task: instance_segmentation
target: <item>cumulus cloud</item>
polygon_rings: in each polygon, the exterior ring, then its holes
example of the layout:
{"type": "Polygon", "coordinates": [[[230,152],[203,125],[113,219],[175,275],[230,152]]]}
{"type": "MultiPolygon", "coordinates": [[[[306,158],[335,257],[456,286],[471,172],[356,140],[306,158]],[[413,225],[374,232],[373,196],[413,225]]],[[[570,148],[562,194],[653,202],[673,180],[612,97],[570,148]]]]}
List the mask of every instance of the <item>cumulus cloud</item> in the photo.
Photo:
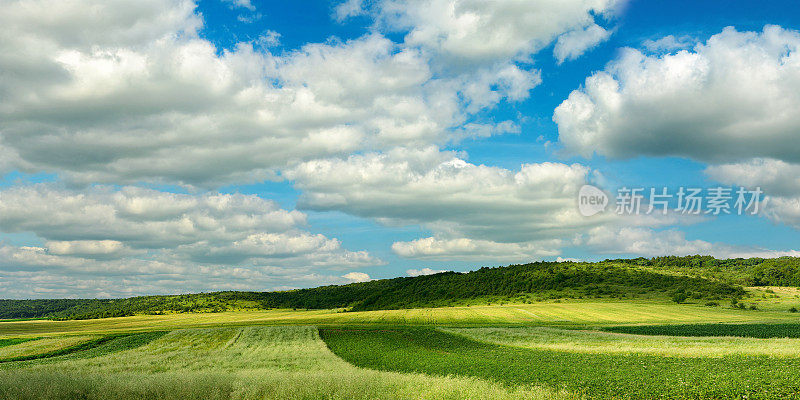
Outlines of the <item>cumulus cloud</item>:
{"type": "Polygon", "coordinates": [[[342,277],[350,281],[355,282],[366,282],[372,279],[370,277],[368,274],[360,272],[353,272],[346,274],[342,277]]]}
{"type": "MultiPolygon", "coordinates": [[[[558,256],[562,248],[586,241],[606,251],[645,251],[643,241],[619,242],[628,233],[652,239],[656,251],[704,249],[705,241],[686,241],[681,235],[644,229],[667,222],[639,219],[622,222],[610,215],[582,218],[575,208],[575,193],[595,172],[580,164],[547,163],[525,164],[515,170],[468,163],[465,155],[438,149],[463,139],[520,132],[515,121],[477,121],[475,117],[503,102],[523,101],[542,79],[532,62],[533,55],[552,44],[558,62],[577,57],[610,35],[598,20],[612,13],[618,1],[598,0],[484,2],[473,0],[342,2],[332,10],[338,20],[368,13],[376,22],[364,37],[307,44],[295,50],[271,53],[281,34],[268,30],[255,41],[220,50],[199,34],[203,21],[194,2],[185,0],[43,1],[6,1],[0,19],[0,171],[49,172],[85,189],[68,189],[55,185],[23,186],[0,190],[0,228],[7,233],[33,234],[37,240],[27,246],[0,245],[0,292],[13,296],[109,296],[203,290],[287,288],[370,280],[364,272],[331,272],[383,263],[367,252],[345,250],[337,239],[310,232],[303,212],[283,210],[272,202],[251,196],[194,191],[234,183],[290,178],[302,192],[301,209],[341,211],[390,225],[420,224],[431,236],[392,244],[392,251],[404,257],[429,260],[518,261],[558,256]],[[190,187],[190,194],[169,193],[129,186],[105,186],[96,184],[174,183],[190,187]]],[[[574,93],[555,111],[562,143],[571,151],[619,156],[666,153],[733,163],[744,162],[741,148],[775,162],[796,163],[791,133],[796,130],[798,33],[768,26],[761,34],[728,29],[690,51],[658,56],[630,50],[574,93]]],[[[682,41],[665,39],[645,48],[676,48],[682,41]]],[[[232,6],[255,12],[250,0],[229,0],[232,6]]]]}
{"type": "Polygon", "coordinates": [[[281,34],[275,31],[271,30],[267,30],[258,37],[254,44],[258,47],[262,48],[266,48],[273,47],[280,45],[280,40],[281,34]]]}
{"type": "Polygon", "coordinates": [[[79,257],[59,257],[48,253],[47,248],[0,246],[0,292],[4,298],[127,297],[146,294],[167,294],[230,290],[283,290],[332,284],[345,284],[353,281],[337,275],[304,267],[282,268],[269,265],[257,265],[235,266],[194,264],[177,261],[164,262],[144,259],[127,259],[99,261],[95,259],[83,259],[79,257]]]}
{"type": "Polygon", "coordinates": [[[767,25],[762,32],[739,32],[730,26],[704,43],[697,44],[692,51],[683,50],[673,54],[647,55],[633,49],[624,50],[621,56],[601,71],[586,79],[585,87],[575,91],[555,110],[554,119],[558,124],[559,140],[567,150],[588,156],[595,153],[612,157],[657,156],[682,156],[713,163],[736,162],[756,157],[772,158],[789,162],[800,162],[800,143],[797,139],[800,117],[795,111],[800,107],[800,32],[767,25]]]}
{"type": "Polygon", "coordinates": [[[404,41],[408,45],[422,48],[435,54],[444,61],[457,60],[461,63],[491,64],[500,59],[526,59],[551,43],[563,33],[572,31],[595,30],[595,14],[611,13],[620,2],[603,0],[535,1],[497,1],[465,0],[401,1],[387,0],[378,3],[379,21],[393,29],[408,31],[404,41]]]}
{"type": "Polygon", "coordinates": [[[647,50],[654,53],[661,52],[671,52],[676,50],[685,49],[692,47],[696,41],[686,35],[678,37],[672,35],[668,35],[655,40],[650,39],[646,40],[642,43],[647,50]]]}
{"type": "Polygon", "coordinates": [[[762,214],[774,222],[788,225],[796,229],[800,229],[800,177],[800,164],[786,162],[781,160],[769,159],[755,159],[745,162],[707,166],[705,172],[710,178],[723,183],[733,185],[740,185],[752,188],[761,188],[767,196],[762,204],[762,214]]]}
{"type": "Polygon", "coordinates": [[[800,164],[786,162],[781,160],[758,158],[743,162],[712,165],[706,168],[705,174],[715,180],[726,184],[737,185],[754,188],[759,187],[772,196],[785,196],[800,195],[800,164]]]}
{"type": "Polygon", "coordinates": [[[50,254],[60,255],[81,256],[95,257],[118,256],[129,251],[129,248],[119,241],[113,240],[77,240],[75,241],[47,241],[45,247],[49,250],[50,254]]]}
{"type": "Polygon", "coordinates": [[[800,181],[796,178],[800,170],[800,117],[796,111],[800,105],[800,32],[768,25],[760,32],[739,32],[730,26],[706,41],[689,46],[687,37],[668,36],[656,41],[645,42],[644,46],[655,54],[649,55],[629,48],[603,70],[586,79],[585,88],[573,91],[554,113],[554,120],[558,123],[559,139],[566,149],[588,157],[595,153],[611,157],[660,156],[680,156],[710,163],[705,172],[711,179],[727,184],[761,188],[771,197],[763,215],[775,221],[800,228],[800,181]],[[692,48],[673,52],[678,48],[692,48]]]}
{"type": "MultiPolygon", "coordinates": [[[[297,162],[397,146],[424,146],[458,141],[469,116],[504,101],[521,101],[541,81],[537,70],[517,63],[564,32],[593,25],[593,14],[608,9],[610,2],[600,0],[544,3],[509,2],[492,8],[481,2],[413,2],[402,9],[394,2],[380,2],[379,24],[409,31],[404,43],[393,43],[378,30],[347,42],[310,43],[295,51],[272,55],[268,49],[276,44],[280,34],[271,30],[254,43],[241,43],[229,50],[221,50],[197,34],[203,22],[192,1],[171,0],[119,1],[70,0],[56,3],[40,1],[8,1],[0,18],[0,68],[5,72],[0,87],[0,143],[3,168],[34,172],[53,172],[78,183],[119,183],[160,182],[209,187],[225,184],[279,179],[279,170],[297,162]],[[484,63],[456,68],[444,67],[443,54],[482,59],[484,63]],[[437,12],[433,20],[425,16],[430,7],[437,12]],[[439,16],[449,21],[440,33],[439,16]]],[[[347,15],[356,11],[359,2],[342,3],[347,15]]],[[[249,1],[233,1],[239,7],[254,8],[249,1]]]]}
{"type": "Polygon", "coordinates": [[[337,21],[341,22],[351,17],[362,15],[367,12],[366,11],[363,6],[363,0],[347,0],[338,4],[334,9],[334,17],[337,21]]]}
{"type": "MultiPolygon", "coordinates": [[[[421,150],[397,149],[383,153],[372,153],[341,159],[316,160],[304,163],[285,173],[303,191],[297,207],[315,210],[339,210],[354,215],[376,219],[389,224],[420,224],[449,239],[474,238],[491,241],[513,243],[546,239],[568,235],[583,227],[601,222],[603,218],[587,219],[579,215],[575,202],[577,190],[589,179],[590,169],[580,164],[543,163],[522,165],[518,171],[468,163],[451,152],[442,152],[434,147],[421,150]]],[[[430,243],[440,243],[438,238],[430,243]]]]}
{"type": "MultiPolygon", "coordinates": [[[[134,187],[115,188],[98,186],[82,191],[74,191],[47,184],[9,188],[0,191],[0,226],[8,233],[31,233],[44,243],[40,246],[2,246],[0,253],[0,269],[7,273],[15,271],[36,271],[56,275],[61,274],[94,275],[95,279],[119,279],[123,276],[142,281],[156,279],[164,292],[165,287],[190,279],[199,284],[205,275],[220,277],[220,271],[233,271],[244,276],[257,276],[262,281],[239,279],[238,287],[262,289],[261,284],[273,283],[288,276],[316,276],[315,281],[325,283],[319,271],[359,268],[384,263],[366,252],[344,250],[337,239],[307,232],[303,228],[306,218],[302,212],[282,210],[273,202],[252,195],[230,194],[213,194],[195,195],[168,193],[134,187]]],[[[343,280],[327,274],[334,283],[343,280]]],[[[237,281],[236,274],[230,280],[237,281]]],[[[121,290],[117,287],[105,290],[121,290]]]]}
{"type": "Polygon", "coordinates": [[[430,275],[444,272],[448,272],[445,270],[435,270],[425,267],[427,268],[417,269],[410,269],[406,270],[406,274],[409,276],[414,277],[419,276],[430,275]]]}
{"type": "Polygon", "coordinates": [[[557,59],[559,64],[567,60],[572,60],[577,58],[585,52],[600,43],[606,40],[611,35],[611,31],[605,29],[596,24],[592,24],[582,29],[575,30],[561,35],[558,39],[553,50],[555,58],[557,59]]]}
{"type": "Polygon", "coordinates": [[[684,233],[673,229],[659,231],[647,228],[625,227],[618,229],[606,227],[596,227],[591,230],[581,239],[581,243],[599,252],[645,256],[688,255],[710,255],[720,258],[748,258],[753,257],[772,258],[784,256],[799,256],[800,252],[793,250],[777,250],[743,246],[738,246],[722,243],[712,243],[702,240],[687,240],[684,233]]]}
{"type": "Polygon", "coordinates": [[[256,8],[253,4],[252,6],[251,0],[223,0],[224,2],[229,4],[232,8],[244,8],[254,12],[256,8]]]}
{"type": "Polygon", "coordinates": [[[580,215],[577,206],[577,193],[584,184],[592,182],[596,174],[588,167],[578,164],[547,163],[524,164],[517,170],[471,164],[455,153],[430,148],[422,150],[396,149],[383,153],[369,153],[341,159],[317,160],[301,164],[286,174],[302,192],[298,207],[317,211],[336,210],[371,219],[387,225],[419,225],[432,232],[433,236],[392,243],[392,252],[404,258],[439,261],[458,260],[477,262],[521,262],[558,257],[567,248],[584,245],[599,254],[661,255],[666,254],[757,254],[767,251],[687,239],[674,227],[706,221],[705,216],[683,216],[676,213],[622,216],[611,211],[588,218],[580,215]]]}
{"type": "Polygon", "coordinates": [[[573,245],[577,237],[596,227],[655,226],[677,223],[675,216],[660,217],[622,218],[612,214],[603,214],[590,218],[582,217],[577,210],[576,199],[579,188],[592,178],[592,170],[580,164],[543,163],[522,165],[518,171],[468,163],[455,153],[429,148],[424,150],[397,149],[384,153],[372,153],[341,159],[318,160],[302,164],[286,174],[303,191],[298,207],[319,211],[336,210],[376,220],[388,225],[418,224],[433,232],[434,236],[392,244],[393,252],[405,258],[428,260],[462,260],[478,262],[522,262],[560,255],[563,248],[573,245]]]}
{"type": "Polygon", "coordinates": [[[514,261],[537,260],[547,256],[559,255],[564,242],[556,239],[533,243],[529,242],[519,243],[504,243],[466,238],[448,239],[439,239],[430,237],[407,242],[395,242],[392,246],[392,250],[401,257],[428,260],[464,260],[483,261],[487,260],[504,261],[514,261]]]}

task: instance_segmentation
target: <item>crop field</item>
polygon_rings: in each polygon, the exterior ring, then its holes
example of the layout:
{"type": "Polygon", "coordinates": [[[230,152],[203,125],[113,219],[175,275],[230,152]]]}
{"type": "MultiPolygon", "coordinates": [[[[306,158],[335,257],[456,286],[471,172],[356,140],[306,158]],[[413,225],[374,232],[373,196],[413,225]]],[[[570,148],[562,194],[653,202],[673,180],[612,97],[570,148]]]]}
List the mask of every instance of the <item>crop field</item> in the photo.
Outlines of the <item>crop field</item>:
{"type": "Polygon", "coordinates": [[[19,399],[59,398],[118,399],[251,399],[264,398],[287,399],[356,399],[393,398],[408,399],[426,398],[457,399],[463,398],[486,399],[534,399],[575,398],[569,394],[537,387],[510,387],[494,382],[471,377],[449,377],[379,371],[355,367],[334,355],[320,339],[316,327],[259,327],[188,329],[177,330],[157,337],[148,334],[137,334],[128,337],[149,336],[142,340],[119,343],[103,355],[89,354],[82,356],[75,353],[70,357],[5,364],[0,375],[0,397],[19,399]]]}
{"type": "Polygon", "coordinates": [[[778,398],[793,397],[800,393],[800,357],[743,356],[717,357],[667,357],[656,355],[634,353],[624,354],[589,354],[582,352],[540,350],[484,343],[462,336],[427,328],[403,329],[322,329],[322,336],[333,352],[354,365],[381,370],[442,375],[457,374],[499,381],[509,385],[538,385],[565,390],[591,398],[744,398],[778,398]]]}
{"type": "Polygon", "coordinates": [[[99,338],[95,336],[61,336],[63,337],[45,338],[29,340],[10,346],[0,347],[0,361],[21,359],[38,355],[61,351],[86,343],[99,338]]]}
{"type": "Polygon", "coordinates": [[[716,336],[762,338],[800,338],[800,324],[795,323],[773,324],[743,323],[745,324],[703,324],[636,326],[622,326],[605,328],[606,331],[642,335],[656,335],[671,336],[678,335],[694,337],[701,336],[716,336]]]}
{"type": "Polygon", "coordinates": [[[764,308],[756,310],[651,301],[607,300],[546,301],[534,303],[352,312],[337,310],[278,310],[152,315],[68,321],[30,320],[0,322],[0,399],[474,399],[741,398],[797,398],[800,394],[800,317],[795,313],[764,308]]]}
{"type": "MultiPolygon", "coordinates": [[[[800,339],[778,335],[767,339],[759,338],[761,336],[739,337],[724,336],[725,331],[729,332],[742,326],[760,326],[764,329],[779,329],[786,326],[799,326],[790,324],[728,325],[713,324],[708,326],[721,328],[717,331],[707,330],[710,335],[687,337],[689,333],[681,329],[684,325],[614,327],[612,332],[593,330],[571,330],[548,327],[497,327],[475,328],[439,328],[444,332],[460,335],[476,341],[532,349],[601,354],[628,354],[635,353],[679,357],[717,357],[737,355],[757,355],[791,357],[800,357],[800,339]],[[648,336],[642,328],[662,329],[670,329],[672,336],[648,336]],[[639,334],[622,334],[617,331],[643,332],[639,334]]],[[[659,333],[659,335],[667,335],[670,333],[659,333]]]]}
{"type": "Polygon", "coordinates": [[[757,311],[657,302],[610,301],[572,301],[461,307],[453,307],[347,312],[336,310],[281,310],[170,314],[66,321],[34,320],[0,322],[0,338],[12,336],[23,337],[62,334],[82,335],[196,327],[218,327],[260,324],[285,325],[427,325],[433,326],[452,325],[464,326],[475,325],[548,325],[553,326],[568,325],[591,326],[630,324],[699,323],[719,322],[732,323],[771,321],[798,321],[798,315],[777,311],[757,311]]]}

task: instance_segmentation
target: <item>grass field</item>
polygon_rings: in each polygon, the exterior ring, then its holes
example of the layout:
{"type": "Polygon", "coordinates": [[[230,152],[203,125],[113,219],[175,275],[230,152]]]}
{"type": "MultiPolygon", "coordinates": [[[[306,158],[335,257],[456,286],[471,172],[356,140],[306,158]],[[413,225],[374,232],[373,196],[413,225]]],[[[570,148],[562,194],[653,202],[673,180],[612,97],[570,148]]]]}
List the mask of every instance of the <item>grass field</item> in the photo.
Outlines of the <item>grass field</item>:
{"type": "Polygon", "coordinates": [[[800,338],[800,324],[794,323],[768,324],[758,324],[746,323],[744,324],[693,324],[659,325],[621,326],[605,328],[606,331],[643,335],[652,335],[671,336],[678,335],[694,337],[703,336],[714,336],[760,338],[800,338]]]}
{"type": "Polygon", "coordinates": [[[783,311],[756,311],[694,305],[682,305],[664,302],[604,301],[575,301],[483,306],[346,312],[331,310],[292,311],[286,310],[249,311],[214,313],[196,313],[161,315],[147,315],[89,320],[75,320],[61,321],[35,320],[0,322],[0,338],[67,334],[93,334],[201,327],[243,326],[256,324],[289,325],[427,325],[433,326],[448,325],[468,326],[473,325],[570,325],[589,326],[631,324],[698,323],[716,322],[737,323],[771,321],[800,321],[800,316],[783,311]]]}
{"type": "Polygon", "coordinates": [[[27,362],[23,365],[6,365],[0,376],[0,397],[19,399],[74,399],[255,399],[260,398],[283,399],[464,399],[536,399],[575,398],[567,393],[532,387],[512,388],[485,380],[467,377],[436,377],[418,374],[384,372],[354,367],[332,354],[321,340],[314,327],[244,327],[239,328],[186,329],[173,331],[147,343],[122,349],[102,356],[27,362]]]}
{"type": "Polygon", "coordinates": [[[0,399],[463,399],[684,398],[800,398],[800,339],[790,333],[800,331],[800,315],[776,308],[753,310],[651,301],[573,300],[501,305],[355,312],[282,310],[136,316],[90,320],[47,321],[32,320],[0,322],[0,362],[0,399]],[[19,356],[34,358],[26,361],[8,361],[19,356]],[[783,332],[765,339],[763,332],[783,332]],[[741,337],[721,336],[737,332],[741,337]],[[624,329],[642,334],[620,333],[624,329]]]}
{"type": "Polygon", "coordinates": [[[3,347],[0,347],[0,362],[11,359],[32,356],[39,354],[57,351],[72,347],[99,338],[96,336],[61,336],[63,337],[44,338],[26,341],[21,343],[3,347]]]}
{"type": "MultiPolygon", "coordinates": [[[[779,357],[800,357],[800,339],[779,337],[765,339],[754,337],[686,337],[682,329],[671,329],[672,336],[648,336],[591,330],[569,330],[547,327],[487,327],[485,328],[439,328],[444,332],[461,335],[474,340],[490,343],[533,349],[600,354],[650,354],[677,357],[718,357],[736,355],[759,355],[779,357]]],[[[716,336],[723,334],[723,330],[735,329],[740,325],[723,325],[719,331],[708,331],[716,336]]],[[[618,330],[638,330],[639,326],[630,327],[626,326],[618,330]]],[[[651,328],[670,328],[674,326],[659,326],[651,328]]],[[[760,325],[772,328],[774,324],[760,325]]]]}
{"type": "Polygon", "coordinates": [[[512,386],[527,385],[541,385],[557,389],[564,389],[587,397],[603,399],[612,398],[747,398],[754,399],[795,398],[800,391],[800,358],[793,357],[779,358],[765,356],[691,357],[669,357],[641,354],[590,354],[579,352],[540,350],[484,343],[461,336],[426,328],[400,329],[322,329],[322,336],[333,352],[354,365],[381,370],[442,375],[454,374],[495,380],[512,386]]]}

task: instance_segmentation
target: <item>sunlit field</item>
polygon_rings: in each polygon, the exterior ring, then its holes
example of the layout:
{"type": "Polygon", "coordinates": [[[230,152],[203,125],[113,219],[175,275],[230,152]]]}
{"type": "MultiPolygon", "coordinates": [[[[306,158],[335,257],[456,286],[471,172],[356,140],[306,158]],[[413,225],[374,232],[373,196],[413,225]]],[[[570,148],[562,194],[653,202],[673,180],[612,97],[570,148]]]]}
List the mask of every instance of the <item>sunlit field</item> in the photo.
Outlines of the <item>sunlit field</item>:
{"type": "Polygon", "coordinates": [[[655,302],[573,300],[524,304],[353,312],[337,310],[281,310],[135,316],[103,319],[59,321],[32,320],[0,322],[0,397],[12,399],[127,399],[397,399],[469,399],[666,398],[756,398],[796,397],[800,389],[800,321],[796,313],[655,302]],[[763,338],[762,332],[783,332],[783,336],[763,338]]]}
{"type": "Polygon", "coordinates": [[[552,388],[562,388],[589,398],[605,399],[612,398],[708,398],[712,399],[731,398],[795,398],[800,391],[800,359],[794,355],[783,357],[735,354],[719,357],[700,354],[690,357],[677,357],[650,354],[643,352],[610,352],[590,353],[579,351],[544,350],[488,343],[459,335],[427,328],[400,328],[396,329],[322,329],[322,336],[333,352],[354,365],[381,370],[442,375],[456,374],[494,380],[513,386],[542,385],[552,388]]]}
{"type": "Polygon", "coordinates": [[[127,317],[86,320],[51,321],[35,320],[0,322],[0,337],[66,334],[88,334],[200,327],[233,326],[259,324],[290,325],[338,325],[342,324],[389,325],[553,325],[597,325],[714,322],[795,321],[799,316],[783,311],[758,311],[657,302],[613,301],[574,301],[482,306],[431,308],[353,312],[342,312],[338,310],[319,310],[303,311],[286,310],[246,311],[215,313],[192,313],[165,315],[146,315],[127,317]]]}
{"type": "MultiPolygon", "coordinates": [[[[473,340],[502,345],[534,349],[599,354],[650,354],[675,357],[718,357],[736,355],[759,355],[781,357],[800,357],[800,339],[783,337],[763,338],[723,336],[717,337],[687,337],[683,329],[672,329],[672,336],[661,335],[655,336],[628,334],[595,330],[571,330],[548,327],[488,327],[486,328],[438,328],[443,332],[460,335],[473,340]]],[[[781,326],[784,324],[769,324],[768,326],[781,326]]],[[[799,334],[798,325],[792,325],[799,334]]]]}
{"type": "Polygon", "coordinates": [[[176,330],[145,343],[131,343],[129,347],[119,346],[115,351],[95,357],[66,356],[62,358],[3,364],[0,374],[0,397],[19,399],[62,398],[113,399],[322,399],[416,399],[420,398],[443,399],[565,399],[574,397],[564,392],[527,386],[511,387],[472,377],[448,377],[406,373],[383,372],[354,367],[331,353],[319,338],[316,327],[255,327],[176,330]]]}

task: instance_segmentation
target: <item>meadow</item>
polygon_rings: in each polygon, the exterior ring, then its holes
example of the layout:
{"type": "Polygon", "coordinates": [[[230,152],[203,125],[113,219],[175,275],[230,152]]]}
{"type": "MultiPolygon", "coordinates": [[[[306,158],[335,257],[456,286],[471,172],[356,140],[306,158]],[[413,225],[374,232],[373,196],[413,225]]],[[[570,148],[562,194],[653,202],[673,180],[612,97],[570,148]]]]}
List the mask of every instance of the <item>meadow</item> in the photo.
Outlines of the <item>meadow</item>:
{"type": "Polygon", "coordinates": [[[409,278],[271,294],[225,292],[208,294],[133,298],[123,301],[70,300],[40,301],[8,301],[1,307],[6,316],[19,318],[0,321],[0,399],[719,399],[746,399],[800,398],[800,312],[800,292],[796,287],[744,286],[739,284],[784,282],[773,271],[784,271],[780,265],[763,261],[735,261],[721,277],[669,275],[705,273],[718,266],[714,260],[689,258],[663,273],[640,273],[642,269],[658,267],[659,260],[613,260],[597,264],[545,263],[480,270],[475,273],[409,278]],[[348,305],[344,307],[299,309],[267,307],[264,301],[348,305]],[[457,289],[439,300],[423,292],[429,283],[437,290],[457,289]],[[495,278],[494,286],[476,289],[459,285],[490,285],[495,278]],[[371,288],[389,297],[377,300],[371,288]],[[530,294],[515,291],[533,285],[530,294]],[[387,309],[370,309],[385,302],[387,309]],[[137,310],[134,315],[113,317],[137,310]]]}
{"type": "Polygon", "coordinates": [[[524,304],[351,312],[336,310],[283,310],[153,315],[86,320],[55,321],[33,320],[0,322],[0,399],[397,399],[518,399],[654,398],[796,398],[800,392],[800,339],[783,337],[757,338],[757,328],[798,332],[800,325],[795,313],[653,302],[572,300],[524,304]],[[686,326],[703,326],[708,332],[694,338],[681,334],[686,326]],[[745,329],[739,337],[709,335],[736,328],[745,329]],[[640,329],[643,334],[618,333],[623,329],[640,329]],[[655,329],[675,329],[666,336],[655,329]]]}
{"type": "Polygon", "coordinates": [[[84,335],[172,329],[195,327],[224,327],[254,325],[402,325],[451,326],[521,325],[574,326],[595,326],[628,324],[701,323],[714,322],[737,323],[768,321],[798,321],[798,315],[782,311],[756,311],[726,307],[709,307],[700,305],[663,302],[608,300],[560,300],[523,304],[486,305],[349,312],[338,310],[289,310],[237,311],[214,313],[186,313],[159,315],[145,315],[85,320],[32,320],[0,322],[0,337],[24,337],[48,335],[84,335]]]}
{"type": "Polygon", "coordinates": [[[570,392],[588,398],[606,399],[611,398],[731,398],[767,399],[796,397],[800,390],[800,357],[771,357],[767,355],[740,355],[721,357],[672,357],[634,352],[619,354],[542,350],[487,343],[429,328],[406,328],[402,329],[322,329],[321,335],[333,352],[353,364],[362,367],[390,371],[439,375],[460,374],[501,382],[510,386],[537,385],[570,392]]]}
{"type": "MultiPolygon", "coordinates": [[[[469,377],[449,377],[379,371],[355,367],[331,353],[314,327],[273,327],[254,326],[237,328],[182,329],[134,343],[121,343],[103,355],[92,354],[67,356],[62,358],[0,364],[0,397],[10,399],[246,399],[420,399],[567,399],[576,397],[568,393],[537,387],[508,387],[492,381],[469,377]]],[[[135,334],[127,337],[135,337],[149,334],[135,334]]]]}

